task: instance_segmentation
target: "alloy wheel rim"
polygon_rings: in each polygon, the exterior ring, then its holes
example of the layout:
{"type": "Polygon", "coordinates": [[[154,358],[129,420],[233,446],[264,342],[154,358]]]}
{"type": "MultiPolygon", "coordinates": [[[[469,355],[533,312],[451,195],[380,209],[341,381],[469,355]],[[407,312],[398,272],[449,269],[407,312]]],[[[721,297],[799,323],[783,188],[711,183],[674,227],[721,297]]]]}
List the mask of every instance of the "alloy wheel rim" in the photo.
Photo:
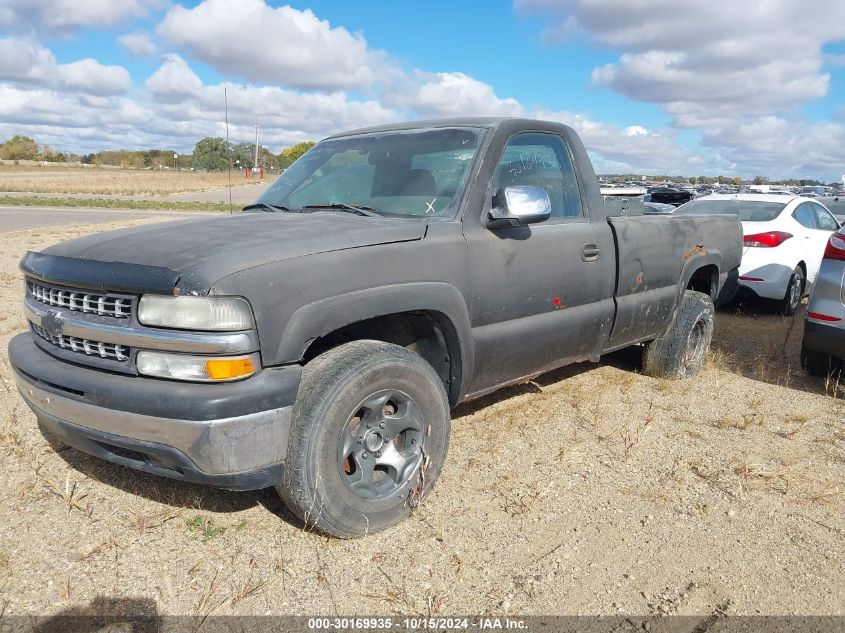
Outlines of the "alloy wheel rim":
{"type": "Polygon", "coordinates": [[[404,489],[417,472],[423,456],[425,434],[421,410],[411,397],[398,390],[381,390],[363,399],[346,421],[339,437],[337,451],[339,474],[345,486],[358,497],[371,500],[387,497],[404,489]]]}
{"type": "Polygon", "coordinates": [[[793,308],[797,306],[800,301],[801,289],[801,282],[799,276],[793,276],[793,282],[790,288],[790,304],[793,308]]]}

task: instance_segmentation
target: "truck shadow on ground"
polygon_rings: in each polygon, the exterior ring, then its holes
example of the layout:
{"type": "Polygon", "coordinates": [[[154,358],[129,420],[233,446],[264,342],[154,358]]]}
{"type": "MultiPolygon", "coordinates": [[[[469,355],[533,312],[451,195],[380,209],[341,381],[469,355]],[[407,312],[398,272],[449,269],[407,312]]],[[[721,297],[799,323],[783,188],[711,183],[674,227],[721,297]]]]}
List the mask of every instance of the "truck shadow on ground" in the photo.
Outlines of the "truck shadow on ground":
{"type": "Polygon", "coordinates": [[[0,615],[0,629],[4,623],[10,624],[13,631],[19,630],[36,631],[40,633],[86,633],[90,631],[120,631],[130,633],[153,633],[162,630],[156,602],[150,598],[136,598],[97,596],[90,603],[67,608],[53,616],[42,618],[27,616],[8,616],[4,619],[0,615]]]}
{"type": "Polygon", "coordinates": [[[294,527],[303,528],[302,522],[288,511],[274,488],[251,491],[231,491],[183,481],[174,480],[111,463],[100,458],[88,455],[63,443],[48,431],[42,430],[42,434],[59,456],[72,468],[92,479],[130,494],[173,507],[220,513],[233,513],[247,510],[260,505],[294,527]]]}
{"type": "Polygon", "coordinates": [[[570,365],[544,373],[526,382],[513,385],[499,389],[492,393],[460,405],[452,413],[453,421],[468,416],[495,404],[504,401],[526,394],[537,394],[542,393],[545,387],[598,368],[603,365],[609,365],[626,371],[639,372],[642,366],[641,361],[642,352],[640,347],[630,347],[602,356],[600,363],[583,362],[570,365]]]}

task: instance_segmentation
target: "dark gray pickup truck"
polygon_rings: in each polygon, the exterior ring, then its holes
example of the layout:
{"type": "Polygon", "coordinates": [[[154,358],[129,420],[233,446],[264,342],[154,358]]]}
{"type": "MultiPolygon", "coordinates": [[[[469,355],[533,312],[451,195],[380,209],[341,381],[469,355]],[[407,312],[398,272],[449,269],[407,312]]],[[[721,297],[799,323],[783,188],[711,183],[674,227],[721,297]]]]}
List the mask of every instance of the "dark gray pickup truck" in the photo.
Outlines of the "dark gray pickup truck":
{"type": "Polygon", "coordinates": [[[741,256],[741,230],[736,216],[608,218],[590,160],[574,130],[556,123],[518,119],[462,119],[393,125],[341,134],[324,140],[297,161],[245,213],[146,226],[87,236],[24,255],[25,311],[31,329],[15,337],[8,347],[17,385],[42,426],[69,445],[104,459],[159,475],[237,490],[276,486],[287,505],[310,526],[340,537],[360,536],[400,521],[429,491],[445,462],[450,432],[451,406],[568,363],[587,360],[626,346],[641,345],[645,373],[678,377],[693,375],[702,366],[712,333],[714,301],[731,292],[741,256]]]}

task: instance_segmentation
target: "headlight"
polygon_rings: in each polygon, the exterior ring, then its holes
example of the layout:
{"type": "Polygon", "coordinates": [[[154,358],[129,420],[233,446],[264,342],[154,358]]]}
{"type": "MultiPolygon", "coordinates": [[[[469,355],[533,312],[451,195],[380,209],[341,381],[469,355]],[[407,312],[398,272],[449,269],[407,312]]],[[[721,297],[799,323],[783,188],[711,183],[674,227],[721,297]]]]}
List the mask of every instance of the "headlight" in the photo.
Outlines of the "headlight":
{"type": "Polygon", "coordinates": [[[239,297],[216,297],[143,295],[139,301],[138,319],[142,324],[155,326],[182,329],[225,331],[246,330],[255,327],[251,309],[247,301],[239,297]]]}
{"type": "Polygon", "coordinates": [[[256,355],[251,355],[235,357],[214,357],[196,356],[146,351],[139,351],[136,358],[137,369],[140,374],[170,379],[205,382],[223,382],[247,377],[255,373],[258,366],[258,361],[256,355]]]}

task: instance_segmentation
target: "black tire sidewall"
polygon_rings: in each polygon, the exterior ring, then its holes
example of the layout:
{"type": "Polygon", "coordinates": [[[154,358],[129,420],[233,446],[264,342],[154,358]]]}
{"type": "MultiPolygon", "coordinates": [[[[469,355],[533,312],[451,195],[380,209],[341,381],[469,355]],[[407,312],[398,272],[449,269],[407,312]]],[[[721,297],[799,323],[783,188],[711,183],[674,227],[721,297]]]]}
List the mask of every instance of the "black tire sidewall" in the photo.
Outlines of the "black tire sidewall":
{"type": "Polygon", "coordinates": [[[688,367],[684,365],[686,354],[687,345],[684,345],[678,364],[679,371],[682,377],[694,376],[701,370],[706,362],[707,352],[709,349],[714,329],[714,309],[713,304],[704,300],[705,295],[698,293],[701,297],[697,296],[690,300],[686,295],[684,300],[695,301],[697,308],[692,319],[688,320],[689,325],[686,329],[685,343],[689,340],[693,330],[700,322],[704,322],[704,330],[705,346],[700,359],[697,360],[694,366],[688,367]]]}
{"type": "Polygon", "coordinates": [[[644,373],[655,377],[684,378],[695,376],[701,369],[706,361],[706,352],[712,340],[714,325],[714,308],[711,298],[706,294],[687,289],[682,297],[676,317],[669,329],[664,335],[648,343],[644,351],[644,373]],[[684,363],[690,335],[694,327],[703,320],[705,324],[706,347],[701,359],[694,366],[688,367],[684,363]]]}
{"type": "Polygon", "coordinates": [[[285,486],[306,486],[315,500],[311,508],[300,508],[306,521],[325,531],[340,536],[356,536],[376,531],[397,523],[410,513],[409,494],[424,496],[431,488],[443,466],[448,448],[450,425],[449,409],[444,388],[433,370],[421,357],[397,346],[383,344],[370,355],[360,355],[347,364],[332,382],[315,377],[317,384],[312,395],[304,405],[295,409],[289,456],[301,455],[303,460],[300,470],[286,470],[285,486]],[[424,464],[417,468],[403,487],[385,497],[372,500],[357,497],[341,479],[337,455],[338,442],[344,426],[366,398],[383,389],[398,390],[410,397],[419,408],[426,425],[423,444],[424,464]],[[296,483],[288,479],[296,471],[306,480],[296,483]],[[424,479],[420,478],[420,468],[425,468],[424,479]],[[304,447],[296,447],[296,442],[304,442],[304,447]],[[425,481],[424,489],[419,489],[420,481],[425,481]]]}
{"type": "Polygon", "coordinates": [[[789,281],[784,299],[781,302],[782,311],[785,316],[791,316],[795,314],[800,304],[804,288],[804,276],[801,268],[797,267],[792,274],[789,281]],[[802,284],[798,300],[794,306],[791,302],[792,292],[793,285],[796,283],[802,284]]]}

